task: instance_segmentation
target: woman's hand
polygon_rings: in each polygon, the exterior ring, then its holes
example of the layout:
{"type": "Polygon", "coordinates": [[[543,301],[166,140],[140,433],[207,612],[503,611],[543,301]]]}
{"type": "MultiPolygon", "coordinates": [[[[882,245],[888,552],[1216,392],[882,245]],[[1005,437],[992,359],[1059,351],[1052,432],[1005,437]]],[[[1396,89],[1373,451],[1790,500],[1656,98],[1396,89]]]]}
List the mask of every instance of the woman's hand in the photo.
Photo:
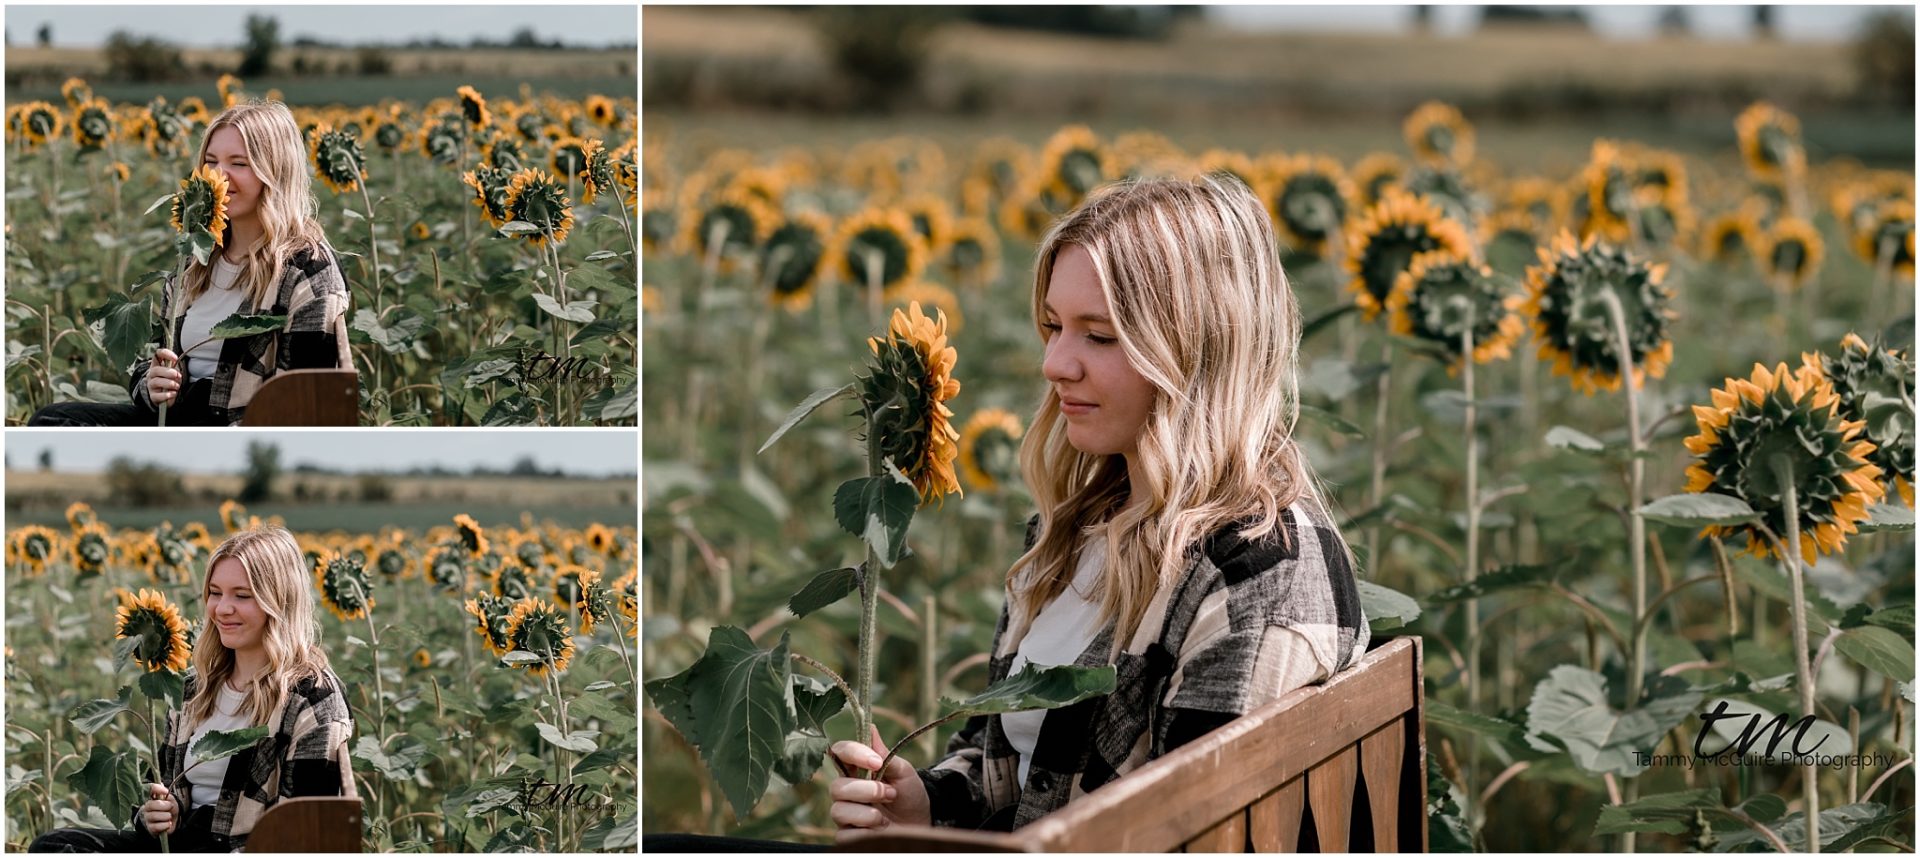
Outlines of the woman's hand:
{"type": "Polygon", "coordinates": [[[169,349],[161,348],[156,353],[146,375],[146,382],[151,401],[157,406],[163,404],[170,404],[177,398],[181,382],[181,372],[174,367],[178,365],[178,356],[169,349]]]}
{"type": "Polygon", "coordinates": [[[170,833],[173,829],[177,809],[168,790],[160,784],[150,782],[147,786],[150,798],[141,808],[142,819],[148,832],[156,836],[170,833]]]}
{"type": "Polygon", "coordinates": [[[875,725],[870,747],[851,741],[837,742],[830,749],[830,757],[843,775],[830,783],[829,794],[834,801],[829,815],[839,828],[836,840],[844,843],[847,834],[861,830],[880,830],[896,824],[931,825],[930,800],[918,773],[904,758],[896,756],[878,781],[855,776],[856,772],[878,771],[887,750],[875,725]]]}

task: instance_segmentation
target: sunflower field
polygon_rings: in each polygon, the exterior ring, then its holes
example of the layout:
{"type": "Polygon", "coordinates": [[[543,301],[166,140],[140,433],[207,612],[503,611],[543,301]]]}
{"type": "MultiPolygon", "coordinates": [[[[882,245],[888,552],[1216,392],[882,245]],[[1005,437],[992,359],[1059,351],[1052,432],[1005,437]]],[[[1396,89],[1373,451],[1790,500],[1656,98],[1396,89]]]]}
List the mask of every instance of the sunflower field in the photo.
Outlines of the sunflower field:
{"type": "MultiPolygon", "coordinates": [[[[644,829],[831,842],[823,748],[865,732],[838,675],[873,657],[871,715],[890,744],[980,689],[1006,577],[1031,510],[1015,463],[1021,436],[1042,392],[1040,335],[1030,314],[1034,247],[1049,225],[1101,184],[1131,176],[1230,172],[1266,201],[1304,320],[1299,434],[1361,560],[1361,597],[1376,640],[1412,634],[1425,638],[1431,842],[1435,851],[1911,851],[1913,840],[1914,649],[1914,175],[1808,151],[1795,115],[1762,102],[1729,119],[1717,144],[1683,152],[1619,138],[1577,139],[1553,172],[1487,160],[1470,117],[1434,101],[1354,150],[1321,150],[1306,132],[1283,150],[1237,151],[1140,129],[1105,134],[1077,125],[1034,136],[896,136],[749,150],[703,128],[650,121],[640,160],[646,474],[643,672],[647,677],[644,829]],[[754,669],[769,721],[788,737],[761,752],[722,748],[686,725],[688,677],[721,656],[754,669]],[[877,587],[877,617],[849,595],[895,523],[902,548],[877,587]],[[1742,729],[1792,720],[1819,765],[1798,765],[1742,729]],[[885,481],[890,468],[903,512],[832,487],[851,476],[885,481]],[[919,357],[901,363],[887,346],[904,324],[927,327],[919,357]],[[888,398],[915,418],[881,432],[873,405],[888,398]],[[944,465],[964,494],[934,491],[944,465]]],[[[933,763],[956,723],[899,749],[916,766],[933,763]]]]}
{"type": "MultiPolygon", "coordinates": [[[[362,425],[632,425],[637,411],[636,158],[635,101],[592,94],[579,101],[537,95],[524,85],[514,100],[463,88],[430,102],[293,108],[305,141],[321,225],[341,260],[351,296],[347,327],[360,387],[362,425]]],[[[60,401],[126,402],[128,370],[160,336],[158,284],[179,265],[176,236],[199,255],[210,252],[224,217],[208,182],[185,204],[166,204],[185,187],[207,124],[224,106],[256,96],[226,75],[209,97],[116,104],[94,96],[84,80],[67,81],[64,105],[39,101],[8,105],[6,127],[9,215],[6,231],[8,422],[21,423],[41,406],[60,401]]]]}
{"type": "MultiPolygon", "coordinates": [[[[463,514],[447,525],[363,533],[293,531],[311,565],[323,645],[347,689],[355,723],[351,757],[364,812],[364,845],[368,851],[631,851],[637,842],[636,639],[638,629],[636,539],[630,524],[564,529],[526,516],[515,526],[485,525],[463,514]]],[[[199,590],[208,559],[226,533],[262,522],[230,500],[215,521],[168,522],[150,530],[116,528],[79,502],[68,509],[68,528],[28,525],[7,533],[7,849],[22,851],[35,836],[57,827],[120,827],[153,779],[154,729],[180,698],[192,642],[207,631],[199,590]]]]}

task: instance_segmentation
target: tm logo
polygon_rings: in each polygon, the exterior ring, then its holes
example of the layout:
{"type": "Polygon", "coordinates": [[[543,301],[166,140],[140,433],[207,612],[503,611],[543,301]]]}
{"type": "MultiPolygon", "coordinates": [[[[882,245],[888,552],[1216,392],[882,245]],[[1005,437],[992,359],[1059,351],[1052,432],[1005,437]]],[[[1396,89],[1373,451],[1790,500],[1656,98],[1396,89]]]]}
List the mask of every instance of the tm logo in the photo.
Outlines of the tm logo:
{"type": "Polygon", "coordinates": [[[1763,714],[1750,712],[1728,713],[1729,701],[1721,700],[1713,711],[1701,713],[1702,728],[1694,743],[1695,754],[1699,757],[1714,757],[1730,754],[1743,756],[1771,730],[1771,737],[1767,739],[1765,757],[1773,757],[1776,749],[1789,733],[1794,734],[1789,748],[1796,757],[1812,756],[1833,734],[1823,730],[1812,748],[1801,748],[1817,718],[1809,715],[1792,722],[1786,714],[1777,715],[1763,724],[1763,714]],[[1739,734],[1724,748],[1714,754],[1704,753],[1704,740],[1717,721],[1748,718],[1744,727],[1739,727],[1739,734]]]}

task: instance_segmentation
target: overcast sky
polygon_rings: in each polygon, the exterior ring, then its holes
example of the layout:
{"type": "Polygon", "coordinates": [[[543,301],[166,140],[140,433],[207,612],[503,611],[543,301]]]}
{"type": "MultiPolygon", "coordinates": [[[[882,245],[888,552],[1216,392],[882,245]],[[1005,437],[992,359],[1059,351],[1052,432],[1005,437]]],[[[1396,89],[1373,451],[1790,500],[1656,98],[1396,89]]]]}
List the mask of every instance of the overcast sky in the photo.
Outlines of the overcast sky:
{"type": "Polygon", "coordinates": [[[597,46],[638,43],[637,4],[544,6],[534,2],[505,5],[398,5],[324,6],[243,4],[239,5],[6,5],[5,27],[14,45],[31,45],[41,24],[51,24],[53,44],[60,47],[92,47],[102,45],[113,31],[123,30],[189,47],[236,47],[244,40],[244,20],[253,13],[277,18],[283,45],[301,36],[347,43],[374,42],[396,43],[435,37],[463,44],[478,36],[503,42],[523,27],[531,27],[543,42],[558,39],[570,44],[597,46]]]}
{"type": "Polygon", "coordinates": [[[531,455],[543,471],[557,467],[573,475],[600,476],[638,473],[638,442],[633,430],[546,429],[534,431],[489,428],[469,431],[418,429],[277,432],[236,430],[214,432],[106,431],[39,432],[11,430],[4,434],[6,460],[16,469],[36,469],[41,450],[52,448],[54,468],[61,471],[103,471],[110,460],[122,454],[141,461],[158,461],[186,472],[235,472],[244,466],[247,443],[261,439],[279,445],[282,466],[289,469],[305,462],[348,470],[405,470],[439,464],[461,472],[481,463],[496,469],[507,469],[523,456],[531,455]]]}
{"type": "MultiPolygon", "coordinates": [[[[1410,5],[1323,6],[1222,5],[1208,9],[1214,20],[1248,28],[1302,30],[1408,32],[1415,13],[1410,5]]],[[[1884,7],[1864,6],[1784,5],[1773,10],[1776,33],[1786,40],[1839,41],[1852,39],[1864,19],[1884,7]]],[[[1583,10],[1596,33],[1614,38],[1637,39],[1653,36],[1666,5],[1608,6],[1583,5],[1567,7],[1583,10]]],[[[1752,18],[1752,5],[1685,6],[1686,13],[1694,34],[1711,39],[1739,39],[1748,37],[1752,18]]],[[[1435,7],[1432,18],[1437,33],[1457,34],[1473,30],[1481,16],[1480,4],[1435,7]]],[[[1912,14],[1910,6],[1895,7],[1912,14]]]]}

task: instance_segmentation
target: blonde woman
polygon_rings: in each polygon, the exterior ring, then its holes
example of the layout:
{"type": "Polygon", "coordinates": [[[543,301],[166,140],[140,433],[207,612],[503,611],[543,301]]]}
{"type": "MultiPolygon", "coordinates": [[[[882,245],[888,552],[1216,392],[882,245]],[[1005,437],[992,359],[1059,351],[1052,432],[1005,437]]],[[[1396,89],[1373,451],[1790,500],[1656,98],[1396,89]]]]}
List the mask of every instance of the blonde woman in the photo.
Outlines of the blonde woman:
{"type": "Polygon", "coordinates": [[[319,644],[312,581],[297,542],[283,527],[267,526],[235,533],[217,548],[208,564],[201,595],[207,611],[186,679],[183,710],[169,713],[159,758],[161,783],[147,783],[148,799],[135,813],[133,830],[60,829],[41,836],[29,848],[35,852],[160,852],[159,834],[169,834],[171,851],[235,851],[243,847],[256,821],[283,797],[352,795],[350,767],[343,767],[354,726],[343,687],[319,644]],[[265,724],[270,733],[246,751],[209,763],[192,758],[191,746],[209,731],[230,731],[265,724]]]}
{"type": "Polygon", "coordinates": [[[305,368],[352,368],[344,325],[350,298],[338,259],[319,226],[306,146],[291,112],[280,101],[237,103],[214,118],[201,142],[198,162],[224,174],[230,195],[223,241],[206,267],[189,260],[183,277],[166,281],[161,316],[173,328],[175,348],[158,347],[153,358],[134,364],[129,389],[133,404],[57,403],[36,411],[29,426],[158,425],[158,405],[169,405],[168,425],[230,425],[240,422],[255,391],[278,371],[305,368]],[[286,315],[287,323],[279,330],[230,339],[211,338],[211,328],[235,313],[286,315]]]}
{"type": "Polygon", "coordinates": [[[1044,352],[1045,393],[1021,449],[1021,467],[1039,512],[1029,524],[1027,550],[1012,566],[990,656],[989,681],[998,681],[1026,664],[1116,666],[1116,692],[1063,709],[975,717],[954,737],[945,758],[922,770],[898,757],[877,780],[850,775],[879,768],[884,752],[877,730],[870,745],[844,740],[830,754],[845,775],[829,785],[839,835],[906,824],[1011,831],[1298,687],[1326,680],[1361,657],[1369,640],[1347,549],[1296,438],[1299,309],[1278,259],[1274,229],[1259,200],[1238,180],[1210,175],[1194,180],[1152,179],[1114,185],[1096,194],[1052,228],[1038,249],[1032,308],[1044,352]]]}

